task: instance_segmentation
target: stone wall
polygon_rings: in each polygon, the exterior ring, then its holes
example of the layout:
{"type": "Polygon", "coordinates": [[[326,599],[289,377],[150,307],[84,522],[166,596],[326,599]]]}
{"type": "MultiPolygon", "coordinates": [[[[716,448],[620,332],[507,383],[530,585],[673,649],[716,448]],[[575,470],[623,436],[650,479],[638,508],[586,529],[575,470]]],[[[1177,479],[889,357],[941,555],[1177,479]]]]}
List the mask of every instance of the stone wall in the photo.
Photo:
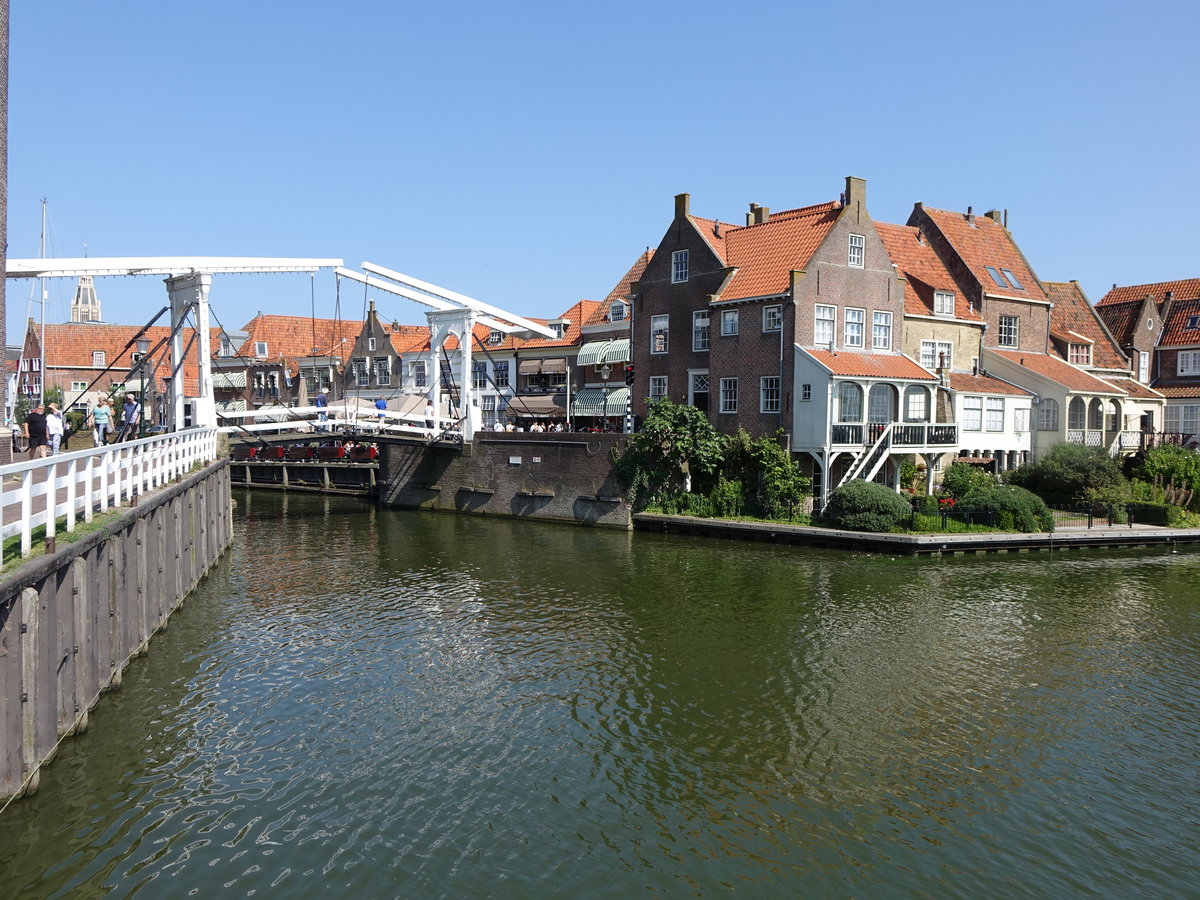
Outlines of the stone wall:
{"type": "Polygon", "coordinates": [[[150,639],[228,546],[231,538],[231,497],[228,464],[223,460],[147,497],[95,532],[54,552],[30,561],[0,583],[0,799],[37,790],[41,766],[53,759],[61,739],[88,728],[89,713],[105,690],[121,685],[122,673],[133,657],[145,653],[150,639]]]}
{"type": "Polygon", "coordinates": [[[381,445],[380,502],[392,506],[602,525],[631,528],[631,508],[612,471],[613,451],[628,440],[625,435],[578,433],[549,434],[519,433],[482,433],[464,447],[396,443],[381,445]]]}

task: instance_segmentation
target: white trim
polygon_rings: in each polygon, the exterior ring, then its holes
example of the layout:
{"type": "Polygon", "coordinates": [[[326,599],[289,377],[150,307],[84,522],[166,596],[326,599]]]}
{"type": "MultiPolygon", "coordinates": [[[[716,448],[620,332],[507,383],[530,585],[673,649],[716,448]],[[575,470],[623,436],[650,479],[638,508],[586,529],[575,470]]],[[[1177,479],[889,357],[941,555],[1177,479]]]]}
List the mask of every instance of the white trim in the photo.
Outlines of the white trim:
{"type": "Polygon", "coordinates": [[[1006,300],[1027,303],[1033,305],[1037,305],[1049,307],[1053,305],[1051,301],[1045,300],[992,293],[985,291],[984,294],[985,298],[1006,300]]]}

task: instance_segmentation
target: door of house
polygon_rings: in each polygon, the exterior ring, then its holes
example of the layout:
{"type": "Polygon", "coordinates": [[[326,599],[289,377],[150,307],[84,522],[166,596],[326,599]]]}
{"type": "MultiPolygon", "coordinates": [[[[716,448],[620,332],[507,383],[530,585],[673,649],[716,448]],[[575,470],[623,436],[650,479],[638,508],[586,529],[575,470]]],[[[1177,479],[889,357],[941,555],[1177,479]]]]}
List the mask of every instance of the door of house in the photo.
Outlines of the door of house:
{"type": "Polygon", "coordinates": [[[708,372],[690,374],[690,404],[703,412],[707,412],[709,408],[709,377],[708,372]]]}

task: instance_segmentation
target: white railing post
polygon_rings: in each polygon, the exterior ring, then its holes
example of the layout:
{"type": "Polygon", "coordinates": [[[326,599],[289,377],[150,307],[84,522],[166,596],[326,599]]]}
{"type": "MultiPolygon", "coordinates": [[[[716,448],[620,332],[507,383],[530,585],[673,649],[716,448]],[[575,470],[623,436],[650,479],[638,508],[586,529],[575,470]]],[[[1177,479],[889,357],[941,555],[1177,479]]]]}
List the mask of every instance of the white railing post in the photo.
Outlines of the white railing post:
{"type": "Polygon", "coordinates": [[[73,532],[76,526],[77,470],[77,461],[72,459],[67,463],[66,486],[66,497],[65,506],[66,518],[65,531],[69,533],[73,532]]]}
{"type": "Polygon", "coordinates": [[[45,539],[48,541],[56,535],[56,528],[58,481],[57,473],[59,465],[55,462],[51,462],[47,469],[47,476],[42,485],[45,499],[45,510],[46,520],[44,526],[45,539]]]}

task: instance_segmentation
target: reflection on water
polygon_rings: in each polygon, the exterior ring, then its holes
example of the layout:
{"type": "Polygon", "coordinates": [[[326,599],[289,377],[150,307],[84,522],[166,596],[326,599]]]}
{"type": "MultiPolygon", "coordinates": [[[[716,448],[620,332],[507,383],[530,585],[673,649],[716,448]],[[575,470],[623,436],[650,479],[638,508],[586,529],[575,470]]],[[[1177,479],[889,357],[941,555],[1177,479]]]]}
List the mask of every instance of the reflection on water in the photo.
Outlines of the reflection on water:
{"type": "Polygon", "coordinates": [[[1200,555],[1139,553],[912,560],[374,509],[343,498],[241,494],[236,549],[96,711],[92,731],[69,744],[43,779],[43,791],[0,816],[0,870],[7,893],[37,896],[291,895],[509,897],[780,895],[936,897],[1188,894],[1198,845],[1195,748],[1200,734],[1196,584],[1200,555]]]}

